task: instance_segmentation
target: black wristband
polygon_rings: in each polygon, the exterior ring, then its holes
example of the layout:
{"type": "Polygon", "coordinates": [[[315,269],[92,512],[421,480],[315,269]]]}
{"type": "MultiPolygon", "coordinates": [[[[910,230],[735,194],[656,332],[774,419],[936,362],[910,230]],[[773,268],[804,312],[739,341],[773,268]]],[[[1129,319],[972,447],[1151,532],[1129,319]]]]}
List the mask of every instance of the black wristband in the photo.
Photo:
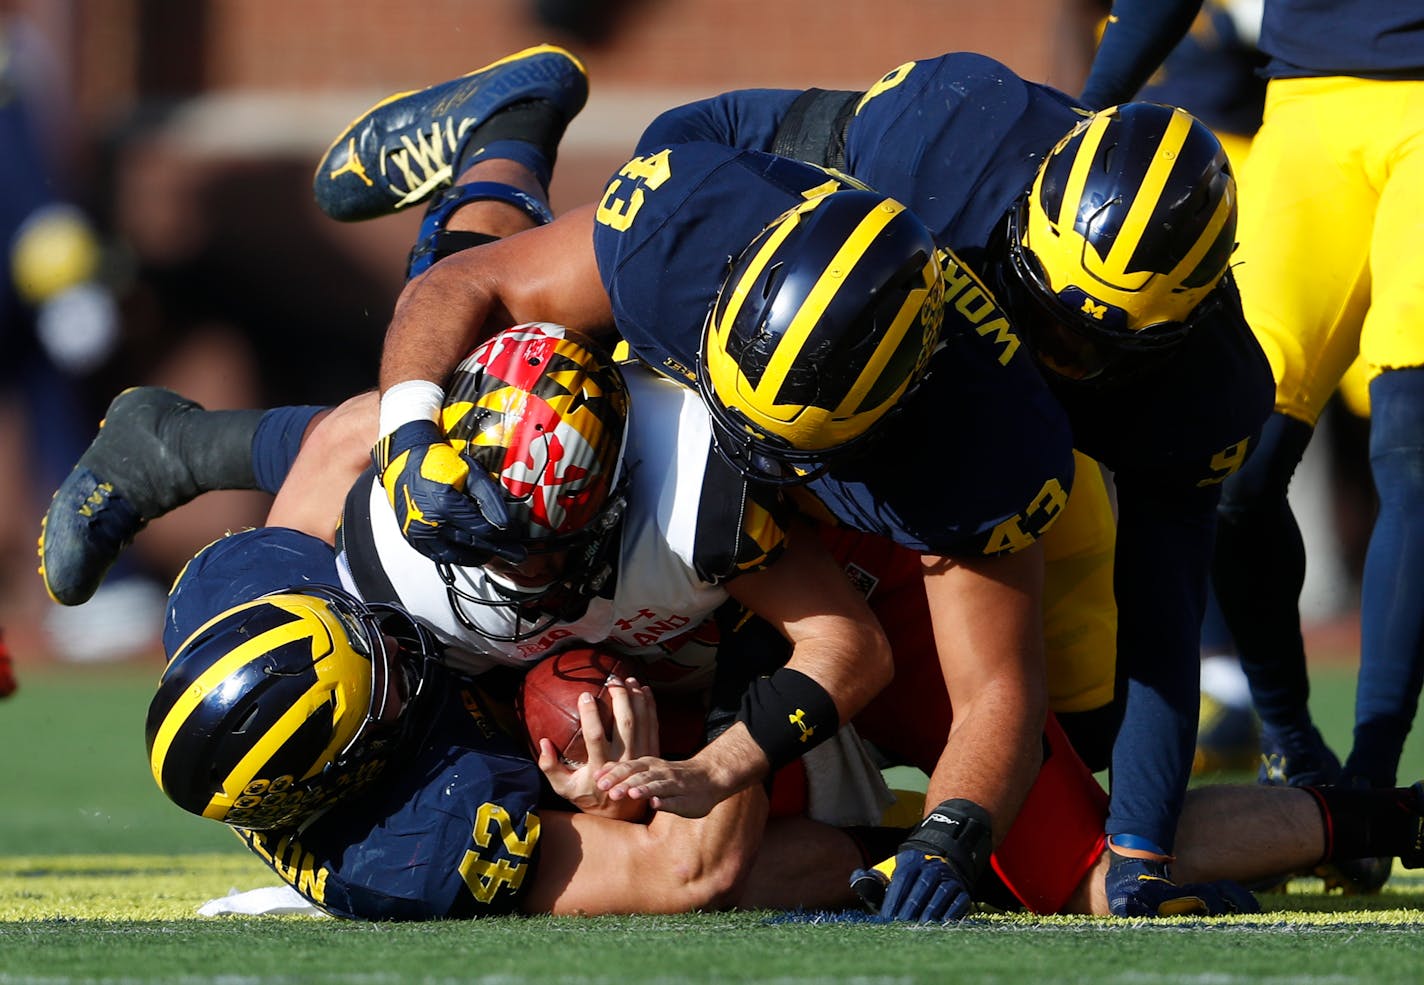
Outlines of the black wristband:
{"type": "Polygon", "coordinates": [[[986,810],[970,800],[957,798],[944,801],[930,813],[900,846],[900,850],[921,851],[946,858],[972,893],[988,868],[993,848],[991,820],[986,810]]]}
{"type": "Polygon", "coordinates": [[[781,668],[771,675],[752,681],[742,701],[736,720],[745,724],[751,736],[767,755],[773,772],[795,760],[833,735],[839,727],[839,715],[834,703],[825,689],[807,675],[788,668],[781,668]]]}

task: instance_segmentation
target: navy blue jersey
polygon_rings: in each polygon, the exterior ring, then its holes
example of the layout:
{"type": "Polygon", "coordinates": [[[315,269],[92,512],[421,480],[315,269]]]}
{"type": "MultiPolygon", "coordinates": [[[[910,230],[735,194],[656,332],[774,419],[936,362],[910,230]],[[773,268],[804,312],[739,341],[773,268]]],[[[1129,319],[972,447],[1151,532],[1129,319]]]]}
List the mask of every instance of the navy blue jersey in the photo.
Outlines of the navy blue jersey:
{"type": "MultiPolygon", "coordinates": [[[[1274,386],[1268,362],[1242,316],[1234,284],[1228,277],[1203,305],[1192,334],[1169,362],[1120,386],[1075,385],[1054,377],[1050,384],[1070,419],[1075,446],[1113,471],[1119,504],[1115,583],[1119,614],[1118,659],[1131,687],[1125,730],[1133,739],[1155,727],[1175,749],[1169,757],[1115,756],[1111,831],[1140,833],[1166,845],[1171,841],[1190,763],[1199,639],[1220,483],[1240,467],[1273,406],[1274,386]],[[1138,693],[1163,696],[1171,708],[1160,710],[1138,693]]],[[[1023,80],[993,59],[973,54],[953,54],[900,67],[871,89],[846,131],[846,160],[852,175],[900,199],[928,221],[940,240],[971,264],[989,262],[990,243],[1009,208],[1031,185],[1040,161],[1081,118],[1082,110],[1059,91],[1023,80]]]]}
{"type": "MultiPolygon", "coordinates": [[[[444,671],[432,670],[421,697],[422,726],[384,769],[379,783],[331,808],[300,830],[238,833],[256,855],[311,902],[336,916],[374,920],[402,920],[470,917],[511,911],[535,860],[539,829],[536,810],[542,775],[527,755],[489,722],[474,691],[444,671]]],[[[334,549],[320,540],[289,529],[270,527],[230,535],[205,548],[182,572],[171,594],[164,641],[169,654],[213,616],[258,596],[306,584],[339,585],[334,549]]]]}
{"type": "MultiPolygon", "coordinates": [[[[1125,726],[1134,738],[1154,728],[1173,749],[1162,756],[1127,757],[1114,763],[1113,831],[1137,833],[1170,845],[1190,763],[1196,699],[1197,649],[1220,483],[1240,466],[1273,405],[1274,389],[1268,363],[1242,317],[1235,286],[1228,278],[1208,300],[1191,336],[1170,362],[1119,386],[1074,385],[1056,378],[1049,385],[1070,422],[1075,446],[1113,470],[1119,501],[1115,583],[1119,613],[1118,659],[1134,693],[1160,697],[1161,705],[1138,697],[1131,700],[1125,726]]],[[[1012,205],[1029,190],[1042,161],[1087,111],[1062,92],[1024,80],[992,58],[970,53],[954,53],[896,67],[858,99],[844,133],[844,168],[853,177],[909,206],[963,264],[980,271],[991,261],[991,248],[1012,205]]],[[[798,92],[746,89],[669,111],[653,123],[649,136],[664,140],[693,139],[764,149],[774,146],[798,92]]],[[[918,463],[916,428],[887,427],[903,450],[896,461],[918,463]]],[[[915,487],[930,502],[937,478],[921,476],[915,487]]],[[[932,412],[913,419],[934,420],[932,412]]]]}
{"type": "Polygon", "coordinates": [[[1387,79],[1424,79],[1424,8],[1416,2],[1385,0],[1266,0],[1259,47],[1273,58],[1265,71],[1272,77],[1329,76],[1340,75],[1387,79]]]}
{"type": "MultiPolygon", "coordinates": [[[[898,67],[870,89],[846,128],[845,164],[851,176],[908,205],[965,266],[983,272],[991,241],[1011,206],[1028,190],[1043,159],[1085,112],[1060,91],[1024,80],[994,59],[971,53],[954,53],[898,67]]],[[[1269,366],[1242,318],[1233,285],[1227,282],[1207,304],[1211,312],[1172,367],[1123,387],[1078,387],[1049,383],[1070,416],[1074,445],[1132,483],[1134,475],[1184,491],[1215,486],[1241,462],[1230,460],[1256,437],[1273,399],[1269,366]]],[[[781,90],[742,90],[673,110],[656,119],[645,139],[721,141],[741,147],[769,148],[797,93],[781,90]]]]}
{"type": "Polygon", "coordinates": [[[397,762],[390,762],[377,785],[332,807],[300,831],[238,832],[254,853],[311,902],[336,916],[369,920],[414,920],[475,917],[513,912],[522,885],[535,865],[540,828],[537,812],[541,775],[534,763],[488,722],[473,691],[442,672],[425,685],[435,692],[420,712],[431,719],[429,728],[397,762]]]}
{"type": "Polygon", "coordinates": [[[225,610],[251,601],[263,595],[312,584],[341,587],[334,549],[315,537],[288,528],[264,527],[227,535],[204,548],[183,569],[170,592],[163,634],[164,649],[170,659],[193,633],[225,610]]]}
{"type": "MultiPolygon", "coordinates": [[[[1271,57],[1263,72],[1270,77],[1308,77],[1347,76],[1382,79],[1424,79],[1424,11],[1417,3],[1383,0],[1266,0],[1258,47],[1271,57]]],[[[1115,0],[1113,22],[1106,28],[1084,89],[1084,100],[1098,108],[1131,99],[1185,33],[1203,0],[1115,0]]]]}
{"type": "MultiPolygon", "coordinates": [[[[1053,519],[1071,483],[1072,459],[1067,423],[990,296],[974,276],[946,254],[951,283],[945,302],[944,345],[931,359],[927,379],[889,427],[857,461],[841,464],[809,488],[835,521],[886,536],[914,549],[937,554],[977,555],[1010,552],[1031,544],[1053,519]]],[[[594,237],[595,253],[621,335],[645,362],[686,383],[694,378],[704,322],[732,258],[781,214],[836,178],[821,168],[762,153],[693,141],[662,148],[643,143],[640,154],[613,178],[601,202],[594,237]]]]}

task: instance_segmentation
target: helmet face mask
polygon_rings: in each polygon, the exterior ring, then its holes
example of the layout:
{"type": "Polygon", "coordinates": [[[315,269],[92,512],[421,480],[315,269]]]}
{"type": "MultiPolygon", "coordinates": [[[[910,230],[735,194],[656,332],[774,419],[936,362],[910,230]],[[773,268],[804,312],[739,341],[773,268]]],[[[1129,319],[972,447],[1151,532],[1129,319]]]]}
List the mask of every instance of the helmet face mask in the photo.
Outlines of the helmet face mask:
{"type": "Polygon", "coordinates": [[[438,565],[454,615],[466,628],[499,642],[515,642],[540,634],[552,624],[579,616],[610,576],[626,506],[628,480],[624,461],[629,403],[626,385],[614,360],[589,338],[558,325],[532,322],[503,331],[479,346],[456,368],[444,406],[443,423],[448,438],[475,466],[484,468],[502,489],[512,524],[521,530],[530,559],[521,566],[486,565],[481,578],[499,598],[485,599],[462,589],[454,567],[438,565]],[[516,628],[509,634],[496,633],[465,609],[467,605],[512,609],[516,614],[516,628]]]}
{"type": "Polygon", "coordinates": [[[187,811],[238,827],[260,830],[297,826],[373,781],[410,732],[432,658],[427,635],[398,607],[366,605],[337,588],[304,586],[266,596],[219,614],[181,646],[165,671],[148,713],[147,740],[153,776],[165,793],[187,811]]]}
{"type": "Polygon", "coordinates": [[[1235,182],[1220,142],[1205,126],[1180,109],[1152,103],[1131,103],[1094,113],[1065,136],[1044,161],[1030,189],[1009,212],[994,274],[1003,304],[1043,365],[1066,379],[1109,383],[1152,366],[1189,335],[1204,303],[1226,273],[1234,243],[1236,216],[1235,182]]]}
{"type": "Polygon", "coordinates": [[[704,324],[697,384],[712,418],[716,449],[746,477],[757,482],[785,485],[811,481],[838,460],[856,452],[918,384],[938,343],[943,314],[944,278],[932,234],[899,203],[864,189],[842,189],[808,200],[773,220],[732,263],[704,324]]]}

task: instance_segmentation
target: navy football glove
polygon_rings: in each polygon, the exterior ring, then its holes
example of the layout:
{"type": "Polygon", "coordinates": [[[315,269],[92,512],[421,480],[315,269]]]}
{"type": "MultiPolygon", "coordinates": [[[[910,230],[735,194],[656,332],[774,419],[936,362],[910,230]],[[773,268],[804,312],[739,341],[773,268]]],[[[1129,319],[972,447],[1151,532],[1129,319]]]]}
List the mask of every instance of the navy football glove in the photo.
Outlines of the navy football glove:
{"type": "Polygon", "coordinates": [[[498,486],[483,468],[457,452],[434,421],[418,420],[405,423],[379,441],[371,454],[403,535],[414,548],[433,561],[466,566],[481,566],[496,557],[518,564],[528,553],[507,529],[510,519],[498,486]]]}
{"type": "Polygon", "coordinates": [[[1237,883],[1227,880],[1179,885],[1172,880],[1168,866],[1171,859],[1146,840],[1130,836],[1115,836],[1108,841],[1110,864],[1105,879],[1109,909],[1114,916],[1147,917],[1188,915],[1211,916],[1259,912],[1259,904],[1251,893],[1237,883]]]}
{"type": "Polygon", "coordinates": [[[895,856],[869,869],[857,869],[852,875],[851,886],[866,905],[887,921],[948,922],[960,920],[972,909],[974,889],[988,865],[993,843],[988,813],[971,801],[955,799],[942,803],[930,813],[901,845],[895,856]]]}

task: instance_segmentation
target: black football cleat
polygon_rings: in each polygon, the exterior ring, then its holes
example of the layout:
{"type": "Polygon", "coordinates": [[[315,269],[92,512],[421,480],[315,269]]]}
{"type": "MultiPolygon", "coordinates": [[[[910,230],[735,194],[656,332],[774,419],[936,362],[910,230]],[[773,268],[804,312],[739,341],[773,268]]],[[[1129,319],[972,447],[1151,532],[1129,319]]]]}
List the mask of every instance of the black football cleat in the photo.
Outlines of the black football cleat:
{"type": "Polygon", "coordinates": [[[530,100],[545,100],[568,121],[578,114],[587,99],[587,74],[581,62],[566,50],[552,45],[541,45],[522,50],[464,76],[420,90],[394,94],[372,106],[337,137],[320,162],[313,181],[317,205],[330,217],[341,221],[358,221],[390,214],[424,201],[458,177],[453,172],[465,139],[472,130],[506,107],[530,100]]]}
{"type": "Polygon", "coordinates": [[[1402,866],[1408,869],[1417,869],[1424,868],[1424,780],[1413,784],[1409,789],[1412,799],[1411,805],[1415,816],[1413,821],[1411,842],[1407,850],[1398,856],[1402,866]]]}
{"type": "Polygon", "coordinates": [[[174,415],[203,408],[171,391],[155,387],[135,387],[120,393],[110,404],[98,434],[56,492],[44,518],[38,545],[40,574],[51,597],[62,605],[79,605],[92,597],[118,556],[148,521],[192,498],[199,492],[187,467],[164,437],[164,424],[174,415]]]}
{"type": "Polygon", "coordinates": [[[1262,729],[1261,752],[1257,781],[1260,785],[1297,787],[1334,784],[1340,779],[1341,765],[1338,757],[1326,744],[1318,729],[1311,727],[1308,734],[1285,737],[1274,734],[1267,728],[1262,729]]]}

